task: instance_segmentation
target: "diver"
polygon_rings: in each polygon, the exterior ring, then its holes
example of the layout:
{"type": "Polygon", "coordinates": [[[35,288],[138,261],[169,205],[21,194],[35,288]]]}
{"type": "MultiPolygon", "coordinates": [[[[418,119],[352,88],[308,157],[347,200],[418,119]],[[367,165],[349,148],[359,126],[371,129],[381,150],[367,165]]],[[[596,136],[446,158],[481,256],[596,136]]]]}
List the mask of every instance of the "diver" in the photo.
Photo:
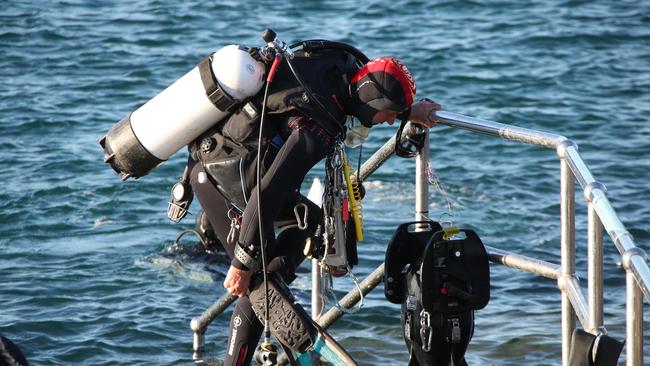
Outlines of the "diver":
{"type": "Polygon", "coordinates": [[[209,56],[169,87],[113,126],[99,142],[104,150],[104,160],[124,179],[142,177],[183,147],[188,145],[189,155],[187,166],[180,181],[173,188],[168,215],[174,222],[183,219],[195,195],[204,212],[198,232],[208,227],[206,217],[213,232],[213,243],[220,244],[232,260],[224,284],[230,293],[240,297],[233,312],[225,361],[227,365],[249,365],[263,329],[247,294],[259,281],[257,274],[270,275],[287,284],[296,279],[295,270],[305,257],[304,250],[306,241],[314,237],[322,220],[320,208],[300,194],[299,188],[307,172],[320,161],[331,156],[339,149],[350,127],[349,121],[355,118],[367,129],[386,121],[390,126],[398,119],[429,128],[436,124],[440,105],[427,99],[414,103],[416,85],[408,69],[395,58],[383,57],[371,60],[357,49],[344,43],[321,40],[308,40],[288,46],[276,40],[274,31],[266,30],[263,35],[266,44],[262,49],[233,45],[226,46],[209,56]]]}
{"type": "Polygon", "coordinates": [[[287,284],[296,279],[295,269],[304,260],[303,247],[319,222],[319,208],[299,193],[300,185],[309,170],[333,151],[336,142],[344,137],[346,116],[355,116],[366,128],[385,122],[392,125],[397,118],[406,119],[428,128],[436,123],[435,111],[441,109],[438,104],[428,101],[413,103],[416,91],[415,82],[406,67],[395,58],[383,57],[370,61],[359,69],[354,55],[339,48],[327,48],[312,52],[296,52],[292,62],[302,77],[309,94],[303,89],[285,63],[281,63],[269,92],[261,147],[257,145],[262,105],[262,93],[252,98],[251,103],[257,110],[240,110],[232,114],[225,123],[199,137],[189,147],[190,183],[219,240],[233,259],[224,283],[229,292],[240,297],[232,315],[225,365],[249,365],[264,327],[254,313],[247,295],[253,275],[260,269],[260,242],[255,173],[257,149],[262,149],[261,207],[267,254],[267,271],[279,274],[287,284]],[[300,230],[294,209],[300,203],[308,206],[307,230],[300,230]]]}

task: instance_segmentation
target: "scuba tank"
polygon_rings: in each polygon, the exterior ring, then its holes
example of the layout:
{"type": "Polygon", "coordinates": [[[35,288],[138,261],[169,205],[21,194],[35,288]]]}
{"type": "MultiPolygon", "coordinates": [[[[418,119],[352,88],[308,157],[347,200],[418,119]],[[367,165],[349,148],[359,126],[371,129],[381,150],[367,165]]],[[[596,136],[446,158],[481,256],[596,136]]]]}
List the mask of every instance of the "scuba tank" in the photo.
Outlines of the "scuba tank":
{"type": "Polygon", "coordinates": [[[144,176],[176,152],[230,114],[248,98],[258,94],[264,83],[265,66],[250,55],[247,48],[235,44],[224,47],[205,59],[201,63],[156,96],[116,124],[98,141],[104,150],[104,160],[125,180],[130,177],[137,178],[144,176]]]}

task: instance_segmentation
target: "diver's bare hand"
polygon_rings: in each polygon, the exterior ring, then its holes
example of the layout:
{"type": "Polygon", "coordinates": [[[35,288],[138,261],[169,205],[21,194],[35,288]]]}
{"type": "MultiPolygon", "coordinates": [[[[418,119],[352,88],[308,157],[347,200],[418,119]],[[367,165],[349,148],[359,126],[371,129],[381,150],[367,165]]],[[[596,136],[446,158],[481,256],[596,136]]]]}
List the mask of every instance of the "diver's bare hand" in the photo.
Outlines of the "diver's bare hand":
{"type": "Polygon", "coordinates": [[[252,274],[251,271],[239,269],[231,265],[230,267],[225,280],[224,281],[224,287],[233,295],[240,297],[242,297],[246,295],[249,288],[252,274]]]}
{"type": "Polygon", "coordinates": [[[435,112],[442,109],[441,105],[429,100],[425,99],[416,103],[412,106],[411,113],[408,119],[413,122],[421,125],[425,127],[430,128],[434,127],[439,120],[435,112]]]}

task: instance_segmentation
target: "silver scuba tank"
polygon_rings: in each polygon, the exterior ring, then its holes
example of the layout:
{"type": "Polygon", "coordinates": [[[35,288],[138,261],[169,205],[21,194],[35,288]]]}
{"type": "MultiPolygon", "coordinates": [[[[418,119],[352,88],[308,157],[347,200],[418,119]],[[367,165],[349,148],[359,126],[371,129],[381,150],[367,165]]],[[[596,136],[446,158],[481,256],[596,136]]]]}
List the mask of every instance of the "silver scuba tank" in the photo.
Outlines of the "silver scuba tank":
{"type": "Polygon", "coordinates": [[[264,83],[265,66],[250,55],[247,48],[235,44],[224,47],[205,59],[201,63],[156,96],[116,124],[98,141],[104,150],[104,160],[125,180],[130,177],[137,178],[144,176],[175,153],[227,116],[239,106],[242,101],[257,94],[261,89],[264,83]]]}

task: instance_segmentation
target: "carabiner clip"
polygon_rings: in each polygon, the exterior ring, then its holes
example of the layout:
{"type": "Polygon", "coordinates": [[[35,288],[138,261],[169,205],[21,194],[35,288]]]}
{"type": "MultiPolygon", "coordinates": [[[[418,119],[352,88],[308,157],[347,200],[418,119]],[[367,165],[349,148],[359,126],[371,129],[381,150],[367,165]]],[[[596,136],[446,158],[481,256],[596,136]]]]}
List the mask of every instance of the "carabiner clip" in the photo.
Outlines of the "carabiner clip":
{"type": "Polygon", "coordinates": [[[231,244],[235,243],[239,232],[240,226],[240,219],[236,212],[231,208],[227,213],[227,217],[229,218],[231,223],[229,232],[227,236],[227,244],[231,244]]]}
{"type": "Polygon", "coordinates": [[[308,220],[308,206],[304,203],[299,203],[295,205],[297,206],[294,206],[294,212],[296,219],[298,227],[301,230],[306,230],[308,225],[307,218],[308,220]],[[302,219],[302,221],[298,211],[298,207],[302,207],[304,209],[304,213],[302,219]]]}

